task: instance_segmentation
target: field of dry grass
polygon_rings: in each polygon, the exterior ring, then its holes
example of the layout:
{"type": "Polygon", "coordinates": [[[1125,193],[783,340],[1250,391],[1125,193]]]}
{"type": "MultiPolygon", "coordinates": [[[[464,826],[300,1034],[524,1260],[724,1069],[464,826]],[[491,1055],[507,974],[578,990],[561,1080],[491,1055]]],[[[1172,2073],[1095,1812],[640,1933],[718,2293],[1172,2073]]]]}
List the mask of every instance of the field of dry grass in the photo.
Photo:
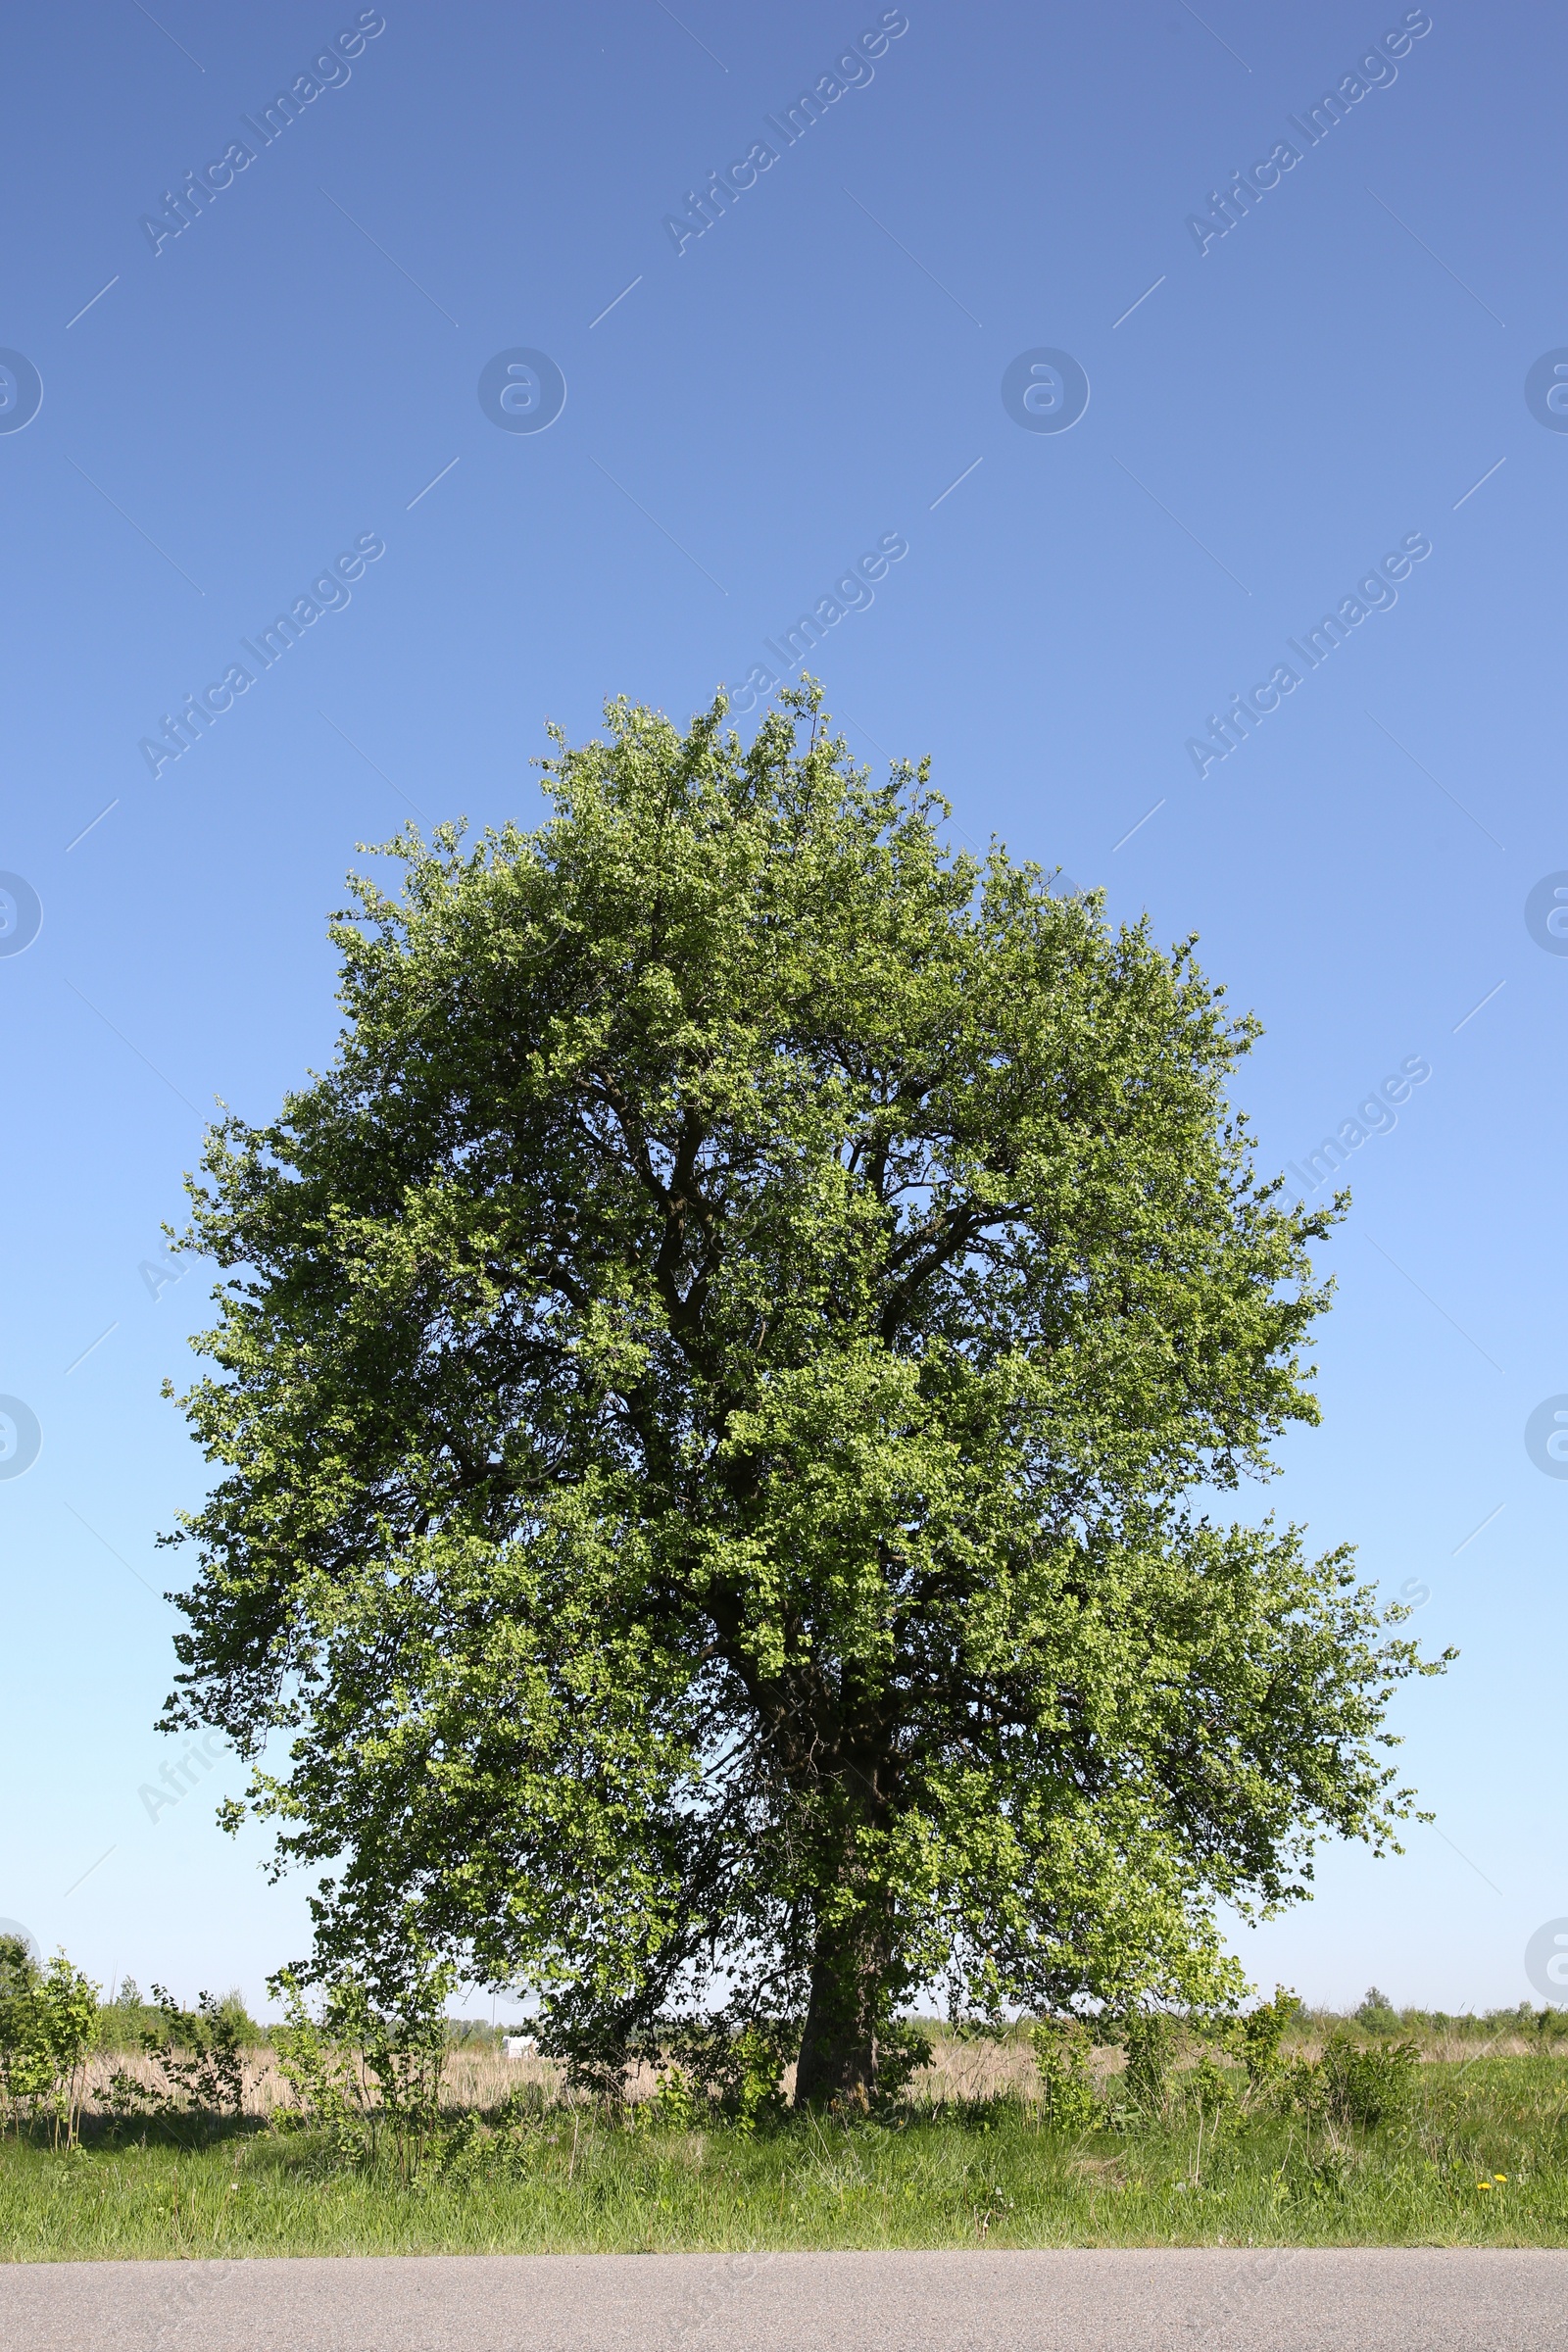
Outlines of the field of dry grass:
{"type": "MultiPolygon", "coordinates": [[[[1029,2100],[1036,2094],[1037,2079],[1030,2045],[1021,2032],[1001,2042],[961,2039],[935,2026],[933,2063],[910,2085],[914,2105],[964,2106],[1011,2094],[1029,2100]]],[[[519,2088],[534,2092],[547,2107],[564,2099],[564,2069],[551,2059],[506,2056],[487,2039],[456,2044],[448,2063],[442,2100],[448,2110],[489,2112],[519,2088]]],[[[1542,2048],[1541,2037],[1509,2020],[1497,2020],[1490,2031],[1478,2034],[1476,2021],[1405,2029],[1426,2063],[1452,2064],[1487,2058],[1537,2056],[1542,2048]]],[[[111,2111],[109,2078],[117,2068],[152,2089],[163,2080],[155,2063],[144,2055],[102,2050],[90,2064],[84,2112],[102,2117],[111,2111]]],[[[297,2103],[270,2051],[264,2043],[249,2052],[245,2111],[260,2119],[297,2103]]],[[[1316,2058],[1329,2032],[1348,2021],[1326,2014],[1305,2020],[1303,2030],[1286,2036],[1285,2055],[1316,2058]]],[[[1102,2080],[1121,2069],[1121,2051],[1105,2046],[1089,2052],[1090,2069],[1102,2080]]],[[[633,2104],[652,2096],[658,2084],[654,2071],[643,2066],[630,2077],[627,2095],[633,2104]]],[[[793,2067],[784,2077],[785,2093],[793,2093],[793,2067]]]]}

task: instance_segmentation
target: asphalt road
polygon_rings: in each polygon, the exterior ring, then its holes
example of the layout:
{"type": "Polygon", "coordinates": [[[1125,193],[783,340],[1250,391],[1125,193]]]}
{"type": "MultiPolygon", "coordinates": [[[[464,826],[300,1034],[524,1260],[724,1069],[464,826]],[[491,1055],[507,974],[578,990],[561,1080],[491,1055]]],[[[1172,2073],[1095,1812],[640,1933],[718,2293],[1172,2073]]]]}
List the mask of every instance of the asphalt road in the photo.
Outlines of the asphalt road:
{"type": "Polygon", "coordinates": [[[1568,2352],[1568,2252],[1268,2249],[562,2257],[426,2257],[0,2266],[0,2345],[8,2352],[1568,2352]]]}

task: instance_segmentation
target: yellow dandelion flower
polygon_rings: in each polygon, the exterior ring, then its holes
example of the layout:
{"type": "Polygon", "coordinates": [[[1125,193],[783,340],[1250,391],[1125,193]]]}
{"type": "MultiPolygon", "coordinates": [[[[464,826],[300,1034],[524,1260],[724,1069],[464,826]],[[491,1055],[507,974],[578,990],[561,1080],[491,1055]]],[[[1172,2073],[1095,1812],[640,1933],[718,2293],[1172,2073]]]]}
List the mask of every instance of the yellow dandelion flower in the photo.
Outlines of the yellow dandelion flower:
{"type": "Polygon", "coordinates": [[[1499,2183],[1506,2183],[1507,2177],[1499,2173],[1494,2175],[1494,2180],[1499,2183]]]}
{"type": "Polygon", "coordinates": [[[1481,2180],[1476,2183],[1478,2190],[1485,2191],[1490,2191],[1493,2186],[1493,2182],[1489,2180],[1481,2180]]]}

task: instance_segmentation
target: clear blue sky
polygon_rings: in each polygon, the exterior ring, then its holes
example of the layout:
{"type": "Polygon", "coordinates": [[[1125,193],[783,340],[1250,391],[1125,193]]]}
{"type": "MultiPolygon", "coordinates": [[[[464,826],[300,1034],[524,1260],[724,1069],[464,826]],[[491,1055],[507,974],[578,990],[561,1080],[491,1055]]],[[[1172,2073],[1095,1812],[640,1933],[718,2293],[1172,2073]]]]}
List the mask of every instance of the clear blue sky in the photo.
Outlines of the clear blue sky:
{"type": "MultiPolygon", "coordinates": [[[[964,836],[1004,838],[1200,953],[1267,1028],[1239,1087],[1268,1165],[1298,1164],[1406,1060],[1431,1071],[1348,1158],[1355,1207],[1325,1256],[1341,1287],[1319,1348],[1325,1426],[1290,1442],[1269,1503],[1360,1556],[1390,1597],[1414,1581],[1420,1636],[1463,1650],[1447,1680],[1400,1695],[1401,1762],[1438,1817],[1393,1861],[1327,1853],[1316,1902],[1241,1944],[1261,1980],[1352,2001],[1367,1985],[1448,2007],[1526,1998],[1525,1940],[1568,1906],[1560,1752],[1567,1484],[1532,1464],[1526,1419],[1568,1385],[1561,1058],[1568,963],[1526,929],[1527,895],[1568,862],[1559,719],[1568,441],[1526,405],[1532,363],[1565,345],[1563,25],[1535,8],[1406,11],[1360,0],[1293,13],[1245,0],[974,10],[942,0],[879,7],[592,0],[568,9],[428,9],[306,6],[94,0],[16,20],[3,97],[6,249],[0,427],[42,400],[1,442],[5,760],[0,864],[38,894],[38,937],[25,891],[0,901],[8,1139],[0,1244],[0,1390],[37,1415],[43,1450],[0,1491],[7,1676],[0,1909],[102,1974],[259,1989],[305,1939],[303,1887],[267,1886],[255,1842],[221,1838],[205,1789],[148,1817],[174,1623],[156,1539],[205,1475],[160,1381],[185,1381],[207,1282],[147,1274],[216,1095],[254,1117],[333,1049],[333,964],[322,932],[355,853],[407,818],[533,819],[545,719],[584,737],[612,691],[686,715],[734,684],[880,540],[908,546],[812,656],[858,753],[928,755],[964,836]],[[566,383],[548,430],[501,430],[477,394],[488,362],[541,352],[566,383]],[[1091,396],[1068,431],[1024,430],[1002,397],[1042,349],[1071,355],[1091,396]],[[367,541],[385,548],[265,671],[248,641],[367,541]],[[1291,648],[1414,539],[1431,546],[1314,666],[1291,648]],[[138,748],[236,662],[255,676],[176,761],[138,748]],[[1222,761],[1186,747],[1283,664],[1300,678],[1222,761]],[[348,52],[286,127],[249,129],[340,32],[348,52]],[[778,124],[864,32],[865,48],[793,144],[778,124]],[[1351,76],[1359,95],[1309,144],[1308,109],[1351,76]],[[732,189],[701,236],[686,200],[718,171],[732,189]],[[1208,199],[1245,170],[1253,188],[1224,235],[1208,199]],[[207,198],[182,228],[164,200],[212,165],[207,198]]],[[[517,375],[514,422],[551,386],[517,375]]]]}

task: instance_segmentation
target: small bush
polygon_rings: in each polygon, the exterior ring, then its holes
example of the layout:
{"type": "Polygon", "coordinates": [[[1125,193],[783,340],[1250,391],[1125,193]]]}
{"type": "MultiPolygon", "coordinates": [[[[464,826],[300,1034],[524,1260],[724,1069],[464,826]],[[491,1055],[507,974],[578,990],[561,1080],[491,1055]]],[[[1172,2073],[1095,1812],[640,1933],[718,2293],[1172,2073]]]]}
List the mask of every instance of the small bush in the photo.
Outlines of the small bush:
{"type": "Polygon", "coordinates": [[[715,2107],[745,2136],[775,2124],[787,2113],[782,2082],[785,2067],[796,2054],[800,2037],[798,2025],[787,2019],[762,2016],[737,2021],[731,2016],[716,2015],[699,2019],[687,2018],[664,2036],[664,2053],[685,2075],[704,2101],[715,2107]]]}
{"type": "Polygon", "coordinates": [[[900,2020],[887,2024],[878,2035],[876,2072],[872,2106],[881,2113],[897,2105],[903,2098],[914,2074],[931,2066],[934,2045],[931,2034],[911,2021],[900,2020]]]}
{"type": "Polygon", "coordinates": [[[710,2113],[708,2103],[688,2074],[680,2067],[671,2067],[659,2074],[657,2093],[648,2104],[648,2121],[667,2130],[686,2131],[697,2129],[710,2113]]]}
{"type": "Polygon", "coordinates": [[[1392,2035],[1399,2033],[1401,2020],[1389,1997],[1375,1984],[1369,1987],[1353,2016],[1353,2023],[1365,2033],[1392,2035]]]}
{"type": "Polygon", "coordinates": [[[1183,2104],[1206,2123],[1218,2126],[1234,2118],[1240,2097],[1238,2082],[1233,2072],[1222,2067],[1205,2052],[1181,2082],[1183,2104]]]}
{"type": "Polygon", "coordinates": [[[1342,2028],[1331,2034],[1317,2062],[1298,2058],[1280,2078],[1281,2106],[1310,2119],[1321,2119],[1337,2127],[1373,2130],[1405,2114],[1413,2097],[1418,2051],[1414,2042],[1404,2040],[1372,2049],[1361,2046],[1342,2028]]]}
{"type": "Polygon", "coordinates": [[[1273,1998],[1236,2020],[1229,2034],[1232,2045],[1244,2066],[1250,2085],[1257,2088],[1276,2080],[1281,2070],[1281,2043],[1286,2027],[1301,2015],[1301,2003],[1295,1993],[1277,1984],[1273,1998]]]}
{"type": "Polygon", "coordinates": [[[363,2072],[356,2063],[355,2053],[338,2039],[327,2018],[313,2019],[293,1971],[282,1971],[273,1982],[273,1988],[285,2001],[285,2022],[272,2033],[279,2068],[299,2103],[297,2111],[274,2110],[271,2129],[286,2131],[303,2122],[323,2132],[340,2163],[353,2162],[363,2151],[370,2135],[363,2072]]]}
{"type": "Polygon", "coordinates": [[[541,2106],[525,2087],[514,2090],[498,2112],[487,2119],[472,2111],[460,2117],[452,2127],[433,2140],[428,2161],[437,2178],[455,2183],[469,2183],[480,2179],[528,2173],[536,2167],[543,2144],[545,2119],[541,2106]]]}
{"type": "Polygon", "coordinates": [[[241,2025],[251,2023],[233,1994],[220,1999],[203,1990],[195,2013],[181,2008],[165,1986],[153,1985],[160,2025],[145,2029],[139,2037],[144,2051],[160,2070],[162,2084],[147,2086],[117,2068],[109,2082],[117,2113],[201,2118],[242,2116],[247,2077],[241,2025]]]}
{"type": "Polygon", "coordinates": [[[320,2018],[311,2017],[297,1977],[286,1969],[270,1981],[272,1991],[286,2002],[287,2023],[273,2034],[281,2068],[308,2120],[328,2132],[344,2159],[367,2152],[373,2161],[383,2124],[392,2139],[401,2176],[407,2180],[416,2175],[439,2128],[442,2086],[451,2044],[444,2007],[456,1977],[452,1966],[412,1948],[394,1956],[384,1982],[373,1982],[353,1968],[340,1968],[325,1981],[320,2018]]]}
{"type": "Polygon", "coordinates": [[[1418,2052],[1412,2041],[1399,2041],[1375,2049],[1357,2048],[1348,2034],[1335,2034],[1325,2047],[1323,2064],[1337,2120],[1368,2130],[1403,2116],[1411,2102],[1418,2052]]]}
{"type": "Polygon", "coordinates": [[[7,2117],[20,2133],[23,2121],[50,2120],[54,2144],[75,2144],[88,2057],[96,2039],[98,2016],[97,1988],[59,1952],[41,1969],[21,1937],[0,1936],[0,2089],[7,2117]]]}
{"type": "Polygon", "coordinates": [[[752,2022],[734,2038],[730,2071],[722,2092],[722,2106],[737,2131],[748,2135],[760,2127],[777,2123],[786,2112],[781,2080],[786,2060],[780,2033],[763,2023],[752,2022]]]}
{"type": "Polygon", "coordinates": [[[1075,2020],[1051,2019],[1038,2022],[1031,2029],[1030,2037],[1039,2082],[1043,2123],[1053,2131],[1079,2135],[1095,2128],[1100,2110],[1088,2065],[1085,2029],[1075,2020]]]}
{"type": "Polygon", "coordinates": [[[1162,2112],[1167,2102],[1169,2070],[1175,2042],[1174,2020],[1161,2011],[1132,2011],[1126,2019],[1123,2032],[1126,2062],[1122,2085],[1127,2102],[1146,2116],[1162,2112]]]}

